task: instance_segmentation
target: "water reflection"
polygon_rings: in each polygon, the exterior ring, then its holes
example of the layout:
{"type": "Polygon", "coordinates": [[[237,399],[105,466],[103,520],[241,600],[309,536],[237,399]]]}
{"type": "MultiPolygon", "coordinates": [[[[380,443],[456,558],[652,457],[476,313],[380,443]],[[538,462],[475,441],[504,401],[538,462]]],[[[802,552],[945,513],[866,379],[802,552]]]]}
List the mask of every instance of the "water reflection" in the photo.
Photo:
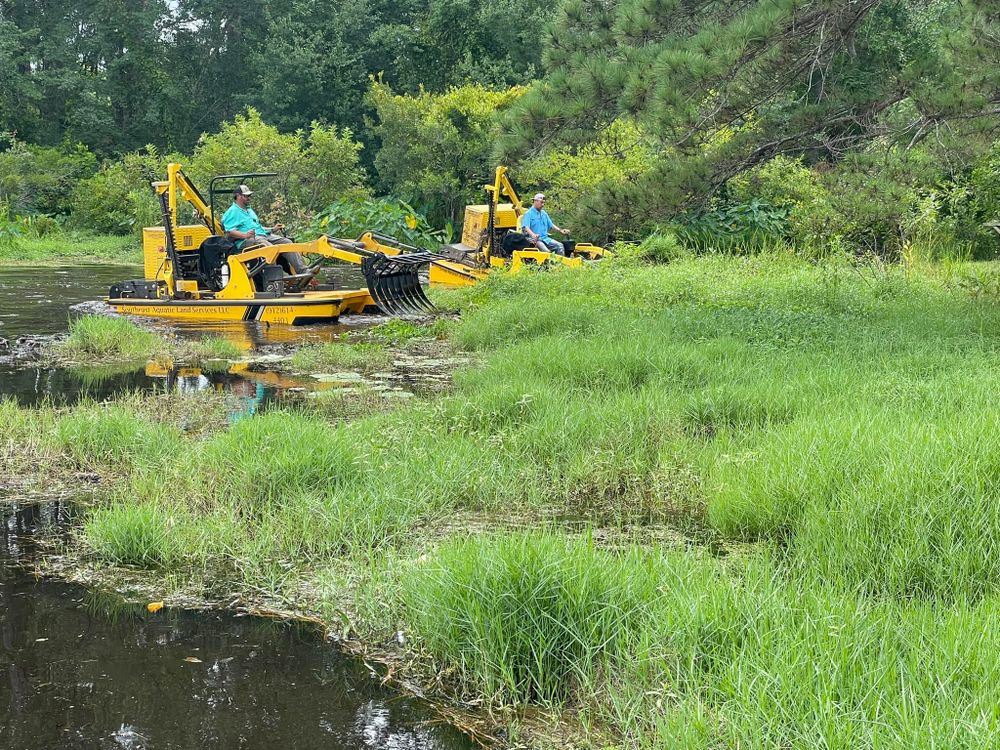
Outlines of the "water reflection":
{"type": "Polygon", "coordinates": [[[0,746],[28,750],[59,748],[345,748],[405,748],[409,750],[457,750],[473,746],[452,728],[430,723],[431,715],[420,702],[397,696],[381,688],[362,665],[339,654],[310,630],[286,626],[273,621],[224,613],[163,610],[153,615],[113,597],[94,595],[75,585],[35,579],[13,563],[30,561],[34,529],[66,523],[66,505],[13,507],[3,523],[0,542],[0,746]]]}

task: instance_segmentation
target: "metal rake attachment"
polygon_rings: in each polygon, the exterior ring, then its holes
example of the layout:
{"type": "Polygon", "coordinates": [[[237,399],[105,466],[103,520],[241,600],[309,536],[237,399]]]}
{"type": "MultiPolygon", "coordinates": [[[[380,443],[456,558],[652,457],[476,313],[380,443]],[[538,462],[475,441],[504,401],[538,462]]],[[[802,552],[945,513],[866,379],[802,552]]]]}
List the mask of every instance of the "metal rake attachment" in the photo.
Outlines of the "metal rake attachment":
{"type": "Polygon", "coordinates": [[[433,312],[435,308],[423,291],[419,276],[420,269],[436,258],[431,252],[418,252],[389,256],[382,253],[374,253],[362,260],[362,271],[365,277],[369,292],[375,302],[384,313],[394,316],[409,315],[419,315],[433,312]]]}

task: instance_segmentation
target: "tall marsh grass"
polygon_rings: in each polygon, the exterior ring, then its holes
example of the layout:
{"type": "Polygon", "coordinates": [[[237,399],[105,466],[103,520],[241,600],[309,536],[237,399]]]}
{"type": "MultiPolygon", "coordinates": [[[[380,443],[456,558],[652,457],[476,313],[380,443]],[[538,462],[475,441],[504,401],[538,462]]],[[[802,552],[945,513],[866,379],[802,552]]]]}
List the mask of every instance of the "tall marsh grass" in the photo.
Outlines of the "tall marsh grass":
{"type": "MultiPolygon", "coordinates": [[[[106,460],[129,480],[109,488],[112,501],[91,531],[99,555],[146,565],[139,549],[163,546],[149,526],[210,527],[211,533],[168,535],[195,561],[213,561],[254,587],[290,592],[295,575],[353,561],[394,594],[384,607],[371,587],[357,606],[369,633],[408,628],[467,691],[506,701],[569,705],[638,747],[889,748],[990,747],[999,735],[1000,522],[997,367],[1000,362],[1000,307],[953,284],[956,274],[938,276],[832,259],[814,265],[782,253],[749,257],[675,258],[668,267],[608,264],[582,272],[524,273],[448,296],[465,309],[451,336],[459,346],[479,352],[477,363],[455,374],[453,392],[440,400],[336,425],[309,411],[273,411],[228,427],[189,435],[143,423],[139,415],[110,414],[97,422],[84,406],[53,417],[58,450],[84,467],[106,460]],[[449,537],[462,514],[505,520],[508,526],[555,518],[544,533],[449,537]],[[596,528],[593,539],[628,538],[639,544],[614,551],[569,537],[559,519],[596,528]],[[127,497],[139,497],[156,512],[141,520],[129,516],[127,497]],[[666,545],[651,527],[665,524],[679,541],[666,545]],[[709,537],[728,555],[716,561],[702,543],[709,537]]],[[[21,412],[8,405],[0,413],[25,431],[21,412]]],[[[147,564],[178,559],[161,550],[147,564]]]]}

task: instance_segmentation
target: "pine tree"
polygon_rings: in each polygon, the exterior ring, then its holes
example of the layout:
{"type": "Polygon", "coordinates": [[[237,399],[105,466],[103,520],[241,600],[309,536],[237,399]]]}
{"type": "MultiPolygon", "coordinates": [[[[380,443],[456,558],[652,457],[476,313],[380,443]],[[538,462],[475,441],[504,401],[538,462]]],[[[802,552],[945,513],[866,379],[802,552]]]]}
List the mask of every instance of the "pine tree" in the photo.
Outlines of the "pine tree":
{"type": "Polygon", "coordinates": [[[996,117],[1000,81],[996,37],[990,30],[996,19],[996,3],[966,3],[954,0],[791,0],[696,2],[689,0],[564,0],[546,40],[546,75],[508,116],[497,156],[508,161],[538,152],[550,144],[580,144],[616,118],[627,115],[657,137],[660,148],[653,167],[635,182],[596,193],[589,206],[612,222],[633,221],[635,217],[661,218],[708,196],[729,178],[780,153],[804,155],[811,161],[835,160],[878,137],[916,143],[943,125],[996,117]]]}

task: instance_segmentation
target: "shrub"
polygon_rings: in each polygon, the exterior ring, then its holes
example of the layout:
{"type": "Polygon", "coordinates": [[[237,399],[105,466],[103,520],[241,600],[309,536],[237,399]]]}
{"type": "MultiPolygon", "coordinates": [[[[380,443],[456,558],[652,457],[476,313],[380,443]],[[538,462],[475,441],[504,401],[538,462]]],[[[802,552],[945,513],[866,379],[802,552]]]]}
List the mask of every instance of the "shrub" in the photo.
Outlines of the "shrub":
{"type": "MultiPolygon", "coordinates": [[[[578,148],[561,147],[547,150],[526,162],[518,171],[517,178],[528,196],[540,190],[547,194],[546,210],[565,216],[556,223],[573,228],[575,236],[595,242],[606,241],[610,228],[602,223],[602,213],[591,209],[600,189],[613,189],[644,174],[653,162],[654,149],[652,140],[636,123],[620,118],[602,131],[593,142],[578,148]]],[[[615,226],[617,236],[640,236],[645,222],[638,222],[615,226]]]]}
{"type": "Polygon", "coordinates": [[[831,238],[844,232],[844,217],[834,209],[829,192],[823,183],[818,172],[804,165],[803,160],[780,155],[730,180],[727,186],[729,198],[739,204],[748,204],[755,199],[785,212],[783,230],[798,252],[821,251],[831,238]]]}
{"type": "Polygon", "coordinates": [[[161,156],[154,146],[147,146],[145,150],[127,154],[119,160],[106,160],[95,175],[80,182],[73,196],[72,221],[76,226],[98,232],[112,234],[140,233],[144,226],[159,226],[161,222],[160,208],[149,182],[165,179],[167,162],[184,159],[176,154],[161,156]]]}
{"type": "Polygon", "coordinates": [[[65,143],[57,148],[28,145],[16,140],[11,136],[6,136],[7,148],[2,150],[4,136],[0,133],[0,203],[5,203],[12,214],[65,214],[71,207],[74,189],[79,181],[93,174],[97,166],[96,157],[82,144],[65,143]]]}
{"type": "Polygon", "coordinates": [[[258,110],[249,107],[244,114],[237,115],[233,121],[224,123],[218,133],[202,135],[194,151],[188,172],[193,180],[207,188],[208,181],[215,175],[256,172],[278,172],[277,177],[254,184],[256,210],[267,220],[282,218],[288,221],[288,216],[277,216],[277,208],[293,213],[310,212],[344,195],[361,190],[364,180],[364,171],[359,165],[360,143],[356,142],[350,130],[342,130],[313,123],[308,132],[280,133],[278,129],[264,122],[258,110]]]}
{"type": "Polygon", "coordinates": [[[425,212],[433,224],[457,223],[465,204],[484,202],[481,186],[494,173],[489,158],[498,114],[520,96],[523,89],[515,88],[505,91],[492,91],[474,84],[453,88],[442,94],[434,94],[424,91],[415,96],[397,95],[382,81],[373,81],[365,100],[374,109],[377,119],[371,126],[372,133],[382,143],[374,159],[382,190],[403,198],[425,212]]]}
{"type": "Polygon", "coordinates": [[[337,237],[355,238],[368,231],[389,235],[403,242],[428,249],[437,249],[445,239],[443,233],[432,230],[425,217],[405,202],[391,198],[369,198],[359,194],[333,203],[317,213],[310,228],[313,234],[327,234],[337,237]]]}

